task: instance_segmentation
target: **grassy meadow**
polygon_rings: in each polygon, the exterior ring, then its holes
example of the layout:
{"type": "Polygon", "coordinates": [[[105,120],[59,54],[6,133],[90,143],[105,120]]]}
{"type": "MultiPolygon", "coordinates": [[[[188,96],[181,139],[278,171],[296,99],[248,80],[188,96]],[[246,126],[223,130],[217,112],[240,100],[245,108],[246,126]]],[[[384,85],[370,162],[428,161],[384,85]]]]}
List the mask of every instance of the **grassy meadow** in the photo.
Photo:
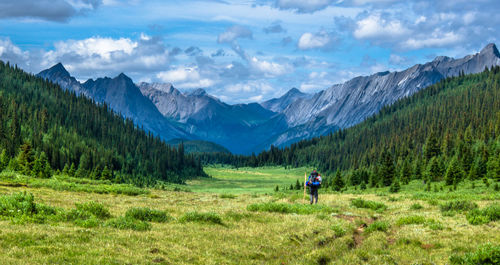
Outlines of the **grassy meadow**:
{"type": "Polygon", "coordinates": [[[274,192],[274,187],[294,184],[298,175],[303,179],[304,169],[285,170],[280,168],[244,169],[207,168],[207,173],[214,178],[190,182],[185,188],[191,192],[162,189],[147,189],[135,188],[134,192],[118,192],[124,189],[131,188],[98,181],[84,181],[58,176],[48,180],[31,179],[11,173],[0,174],[0,258],[3,264],[483,264],[487,261],[498,262],[500,254],[500,194],[480,181],[462,183],[452,192],[446,187],[441,191],[442,183],[436,183],[436,190],[426,191],[423,183],[415,181],[403,186],[399,193],[389,193],[386,188],[361,190],[352,188],[342,193],[320,190],[320,204],[313,206],[302,204],[302,191],[286,191],[274,192]]]}

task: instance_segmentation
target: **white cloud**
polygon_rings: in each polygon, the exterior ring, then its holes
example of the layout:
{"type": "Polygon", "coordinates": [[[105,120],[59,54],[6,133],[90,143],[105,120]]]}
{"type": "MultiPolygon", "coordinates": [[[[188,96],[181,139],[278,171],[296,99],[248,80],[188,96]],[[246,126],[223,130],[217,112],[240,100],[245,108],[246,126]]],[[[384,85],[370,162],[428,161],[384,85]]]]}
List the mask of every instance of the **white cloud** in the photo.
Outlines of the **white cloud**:
{"type": "Polygon", "coordinates": [[[54,55],[59,55],[62,53],[70,53],[78,55],[84,57],[92,57],[96,56],[102,59],[106,60],[110,60],[113,56],[117,56],[121,54],[131,55],[134,49],[138,47],[138,43],[127,38],[122,38],[118,39],[94,37],[82,40],[72,40],[61,42],[55,43],[55,51],[54,55]]]}
{"type": "Polygon", "coordinates": [[[177,87],[182,89],[205,88],[209,87],[214,85],[216,83],[212,79],[206,78],[202,78],[201,74],[197,68],[181,67],[174,69],[160,72],[155,76],[164,82],[173,84],[177,87]]]}
{"type": "Polygon", "coordinates": [[[322,49],[330,47],[333,43],[333,41],[330,35],[326,31],[322,31],[317,33],[312,33],[308,32],[303,34],[300,38],[298,42],[298,48],[302,50],[315,49],[322,49]]]}
{"type": "Polygon", "coordinates": [[[252,31],[245,27],[237,25],[236,25],[229,28],[224,32],[219,35],[217,39],[218,43],[230,43],[234,41],[239,38],[243,38],[252,39],[252,31]]]}
{"type": "Polygon", "coordinates": [[[356,22],[357,26],[353,34],[357,39],[373,39],[390,38],[399,37],[405,35],[410,31],[398,20],[387,20],[384,18],[382,18],[380,14],[374,14],[356,22]]]}
{"type": "Polygon", "coordinates": [[[411,38],[407,40],[402,44],[404,48],[413,49],[417,49],[433,47],[443,47],[443,46],[455,44],[461,41],[463,38],[462,36],[453,32],[444,32],[444,33],[439,30],[435,30],[430,36],[418,36],[421,38],[411,38]]]}
{"type": "Polygon", "coordinates": [[[260,60],[255,57],[252,57],[250,61],[251,67],[258,72],[262,74],[266,77],[275,77],[286,74],[293,70],[291,66],[287,64],[281,64],[274,62],[269,62],[264,60],[260,60]]]}

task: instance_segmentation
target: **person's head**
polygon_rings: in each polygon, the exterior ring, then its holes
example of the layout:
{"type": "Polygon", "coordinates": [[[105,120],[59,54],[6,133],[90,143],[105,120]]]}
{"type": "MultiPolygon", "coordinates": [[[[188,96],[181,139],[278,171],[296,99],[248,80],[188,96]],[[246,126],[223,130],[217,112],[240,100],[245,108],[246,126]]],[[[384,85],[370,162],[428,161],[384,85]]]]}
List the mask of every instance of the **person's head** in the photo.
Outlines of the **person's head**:
{"type": "Polygon", "coordinates": [[[314,169],[311,173],[311,176],[318,176],[318,172],[315,170],[314,169]]]}

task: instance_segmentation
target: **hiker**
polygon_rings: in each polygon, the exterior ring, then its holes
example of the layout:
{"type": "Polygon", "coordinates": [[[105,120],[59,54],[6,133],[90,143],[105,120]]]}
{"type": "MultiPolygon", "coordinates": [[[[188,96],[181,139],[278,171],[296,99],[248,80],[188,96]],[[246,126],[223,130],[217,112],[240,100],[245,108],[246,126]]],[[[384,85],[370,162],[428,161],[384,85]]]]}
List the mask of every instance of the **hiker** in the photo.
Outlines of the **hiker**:
{"type": "Polygon", "coordinates": [[[310,187],[310,204],[313,204],[314,198],[315,200],[316,205],[318,201],[318,189],[320,188],[322,180],[321,175],[320,176],[316,170],[313,170],[310,175],[308,180],[305,185],[310,187]]]}

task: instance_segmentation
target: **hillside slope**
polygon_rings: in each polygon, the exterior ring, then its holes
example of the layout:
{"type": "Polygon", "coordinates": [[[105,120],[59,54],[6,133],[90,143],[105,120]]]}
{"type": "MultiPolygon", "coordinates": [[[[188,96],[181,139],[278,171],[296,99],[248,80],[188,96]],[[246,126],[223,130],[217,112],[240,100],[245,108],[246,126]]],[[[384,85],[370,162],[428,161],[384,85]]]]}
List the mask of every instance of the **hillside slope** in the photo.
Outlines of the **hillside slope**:
{"type": "Polygon", "coordinates": [[[1,158],[0,169],[8,168],[28,175],[49,176],[52,170],[68,170],[72,175],[140,184],[153,184],[158,180],[182,183],[187,178],[205,175],[201,167],[193,157],[184,155],[184,150],[171,147],[154,135],[136,127],[132,121],[112,112],[106,104],[98,105],[93,101],[83,96],[78,96],[73,92],[62,89],[56,85],[0,62],[0,152],[4,150],[1,158]]]}

